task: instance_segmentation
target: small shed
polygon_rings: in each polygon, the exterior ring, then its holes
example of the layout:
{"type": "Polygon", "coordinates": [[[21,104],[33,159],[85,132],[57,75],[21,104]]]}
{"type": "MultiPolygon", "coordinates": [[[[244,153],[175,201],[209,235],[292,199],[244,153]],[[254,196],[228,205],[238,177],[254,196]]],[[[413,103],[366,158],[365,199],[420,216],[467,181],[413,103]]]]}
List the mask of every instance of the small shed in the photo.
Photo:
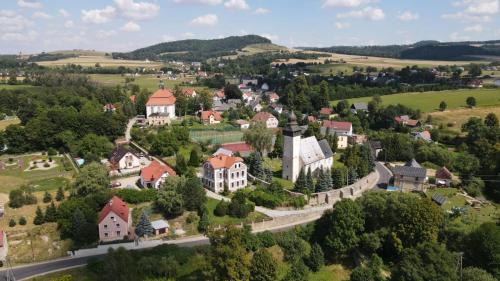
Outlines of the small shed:
{"type": "Polygon", "coordinates": [[[168,222],[164,220],[155,220],[157,221],[152,221],[151,224],[154,230],[154,234],[157,235],[159,235],[167,233],[169,226],[168,222]]]}
{"type": "Polygon", "coordinates": [[[452,174],[446,167],[442,167],[442,168],[436,171],[435,176],[436,180],[436,184],[439,186],[450,186],[450,185],[452,181],[452,174]]]}

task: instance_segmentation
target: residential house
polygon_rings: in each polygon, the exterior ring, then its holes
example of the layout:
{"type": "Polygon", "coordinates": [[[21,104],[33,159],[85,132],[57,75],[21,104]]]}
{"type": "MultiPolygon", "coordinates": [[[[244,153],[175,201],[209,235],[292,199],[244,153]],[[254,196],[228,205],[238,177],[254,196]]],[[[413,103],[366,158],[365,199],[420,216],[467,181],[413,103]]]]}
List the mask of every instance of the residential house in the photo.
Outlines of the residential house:
{"type": "Polygon", "coordinates": [[[255,100],[254,96],[252,92],[245,92],[247,93],[243,93],[242,97],[246,105],[247,104],[248,104],[255,100]]]}
{"type": "Polygon", "coordinates": [[[0,231],[0,262],[5,262],[8,254],[8,246],[7,235],[5,231],[1,230],[0,231]]]}
{"type": "Polygon", "coordinates": [[[116,110],[116,106],[113,104],[109,103],[103,106],[103,111],[105,112],[109,112],[114,113],[116,110]]]}
{"type": "Polygon", "coordinates": [[[365,103],[355,103],[351,105],[351,112],[355,114],[361,111],[364,112],[368,112],[368,105],[365,103]]]}
{"type": "Polygon", "coordinates": [[[450,186],[452,182],[452,178],[453,176],[451,172],[445,167],[442,167],[442,168],[436,171],[435,175],[436,185],[441,186],[450,186]]]}
{"type": "Polygon", "coordinates": [[[250,126],[250,122],[249,122],[245,120],[239,119],[240,120],[236,120],[235,122],[240,128],[240,129],[244,130],[249,128],[250,126]]]}
{"type": "Polygon", "coordinates": [[[257,79],[249,78],[242,78],[241,80],[241,84],[246,85],[258,85],[258,81],[257,79]]]}
{"type": "Polygon", "coordinates": [[[349,138],[348,143],[352,145],[362,145],[367,142],[368,139],[366,135],[352,134],[353,135],[349,138]]]}
{"type": "Polygon", "coordinates": [[[411,127],[417,127],[421,126],[420,121],[412,119],[407,115],[400,115],[402,116],[397,116],[394,118],[395,122],[399,125],[411,127]]]}
{"type": "Polygon", "coordinates": [[[308,122],[311,123],[317,122],[317,118],[316,117],[312,115],[308,115],[307,118],[308,122]]]}
{"type": "Polygon", "coordinates": [[[219,90],[218,90],[214,92],[213,99],[215,101],[221,101],[225,99],[225,94],[223,89],[219,90]]]}
{"type": "Polygon", "coordinates": [[[190,88],[185,88],[187,89],[183,89],[182,92],[184,95],[190,98],[193,98],[197,96],[197,94],[195,90],[196,89],[190,88]]]}
{"type": "Polygon", "coordinates": [[[424,183],[426,179],[427,170],[420,165],[414,158],[402,166],[395,166],[392,170],[394,177],[394,186],[398,188],[403,192],[407,192],[416,191],[425,192],[424,183]]]}
{"type": "Polygon", "coordinates": [[[417,140],[423,140],[427,142],[432,142],[432,140],[430,132],[426,130],[427,131],[417,132],[414,135],[414,139],[417,140]]]}
{"type": "Polygon", "coordinates": [[[114,195],[102,209],[99,214],[98,224],[99,232],[99,239],[104,242],[116,240],[123,240],[124,238],[131,237],[132,218],[131,213],[127,204],[120,198],[114,195]]]}
{"type": "Polygon", "coordinates": [[[337,146],[339,149],[343,149],[347,148],[349,142],[349,138],[353,135],[353,128],[351,122],[342,122],[338,121],[324,120],[320,129],[321,134],[324,135],[330,134],[331,135],[336,134],[338,139],[337,146]]]}
{"type": "Polygon", "coordinates": [[[382,147],[382,143],[379,141],[369,141],[368,144],[372,152],[372,155],[374,159],[377,159],[379,155],[383,148],[382,147]]]}
{"type": "Polygon", "coordinates": [[[200,119],[202,123],[206,125],[219,124],[223,119],[220,112],[209,110],[211,111],[202,111],[200,114],[200,119]]]}
{"type": "Polygon", "coordinates": [[[270,106],[273,110],[279,114],[281,114],[283,111],[283,106],[279,104],[271,104],[270,106]]]}
{"type": "Polygon", "coordinates": [[[334,110],[332,108],[326,107],[325,108],[321,108],[320,113],[320,117],[324,119],[329,119],[334,116],[334,114],[333,116],[334,110]]]}
{"type": "Polygon", "coordinates": [[[252,119],[253,122],[263,122],[265,123],[267,128],[277,128],[279,123],[278,119],[273,115],[271,113],[265,112],[260,112],[256,114],[252,119]]]}
{"type": "Polygon", "coordinates": [[[476,79],[469,81],[467,84],[468,87],[473,88],[482,88],[483,86],[483,81],[479,79],[476,79]]]}
{"type": "Polygon", "coordinates": [[[279,98],[279,95],[277,93],[273,92],[268,92],[267,95],[269,98],[270,103],[274,103],[278,102],[279,98]]]}
{"type": "Polygon", "coordinates": [[[150,125],[162,125],[169,124],[171,120],[176,119],[175,112],[175,105],[176,99],[173,94],[173,92],[169,89],[160,88],[151,96],[146,104],[146,113],[147,123],[150,125]]]}
{"type": "Polygon", "coordinates": [[[220,154],[208,159],[203,166],[203,174],[202,181],[203,185],[214,192],[219,193],[224,192],[224,186],[227,186],[229,191],[235,191],[246,187],[247,183],[247,167],[242,158],[220,154]]]}
{"type": "Polygon", "coordinates": [[[233,156],[233,152],[229,150],[225,149],[221,147],[217,149],[212,155],[212,156],[223,155],[229,156],[233,156]]]}
{"type": "Polygon", "coordinates": [[[108,159],[112,170],[134,169],[140,167],[141,163],[140,157],[133,151],[123,146],[117,146],[110,154],[108,159]]]}
{"type": "Polygon", "coordinates": [[[156,220],[151,222],[151,225],[154,230],[154,235],[158,236],[159,235],[166,234],[168,231],[170,227],[167,221],[163,220],[156,220]]]}
{"type": "Polygon", "coordinates": [[[237,142],[235,143],[229,143],[223,144],[222,143],[221,148],[231,152],[232,154],[233,155],[237,153],[243,157],[246,157],[250,155],[254,151],[253,147],[245,142],[237,142]]]}
{"type": "Polygon", "coordinates": [[[252,111],[257,112],[258,112],[262,111],[263,107],[260,103],[260,99],[255,99],[257,100],[251,101],[249,105],[252,110],[252,111]]]}
{"type": "Polygon", "coordinates": [[[141,185],[145,188],[153,188],[158,189],[167,177],[177,175],[173,168],[156,160],[153,160],[149,165],[141,170],[140,175],[140,179],[141,185]]]}
{"type": "Polygon", "coordinates": [[[261,87],[261,91],[264,92],[268,91],[269,89],[269,85],[267,83],[263,83],[261,87]]]}

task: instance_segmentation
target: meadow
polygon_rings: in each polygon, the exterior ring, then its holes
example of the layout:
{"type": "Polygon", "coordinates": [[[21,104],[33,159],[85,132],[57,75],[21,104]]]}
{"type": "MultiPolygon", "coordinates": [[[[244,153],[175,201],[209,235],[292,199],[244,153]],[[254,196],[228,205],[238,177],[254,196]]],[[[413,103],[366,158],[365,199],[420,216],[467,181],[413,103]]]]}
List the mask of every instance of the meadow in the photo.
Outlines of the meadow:
{"type": "MultiPolygon", "coordinates": [[[[117,74],[90,74],[90,79],[103,85],[111,86],[120,85],[125,86],[125,79],[128,77],[117,74]]],[[[142,88],[148,89],[149,91],[153,91],[159,88],[160,79],[155,75],[150,74],[146,74],[132,78],[135,80],[129,83],[131,84],[135,84],[142,88]]],[[[194,83],[196,79],[193,77],[187,77],[174,80],[162,79],[164,84],[166,88],[173,88],[177,85],[189,87],[189,84],[194,83]]],[[[198,89],[203,89],[203,87],[192,87],[198,89]]]]}
{"type": "MultiPolygon", "coordinates": [[[[448,110],[460,108],[466,108],[466,101],[467,97],[475,97],[478,107],[489,106],[495,106],[500,105],[500,89],[462,89],[460,90],[438,91],[405,93],[382,96],[382,105],[401,104],[415,109],[419,109],[423,112],[431,112],[438,111],[439,105],[441,101],[446,101],[448,110]]],[[[347,99],[350,104],[357,102],[369,102],[373,97],[364,97],[360,98],[347,99]]],[[[339,102],[338,101],[332,101],[332,105],[335,105],[339,102]]]]}
{"type": "Polygon", "coordinates": [[[422,116],[422,119],[426,120],[428,115],[432,115],[432,123],[437,124],[443,124],[450,130],[456,131],[460,132],[463,124],[467,122],[468,119],[472,117],[483,118],[489,113],[493,113],[500,117],[500,105],[495,107],[478,107],[470,109],[468,108],[462,108],[458,109],[433,112],[422,116]]]}
{"type": "Polygon", "coordinates": [[[0,120],[0,131],[6,130],[5,129],[6,127],[10,125],[19,124],[20,122],[21,121],[17,118],[12,118],[8,119],[0,120]]]}
{"type": "Polygon", "coordinates": [[[63,59],[52,61],[46,61],[38,62],[36,63],[43,66],[52,67],[59,67],[64,66],[70,64],[80,65],[86,67],[93,67],[97,64],[100,64],[101,67],[116,67],[143,68],[151,69],[154,68],[161,68],[163,65],[163,63],[155,62],[144,61],[130,60],[123,60],[113,59],[112,57],[99,55],[81,55],[81,56],[63,59]]]}

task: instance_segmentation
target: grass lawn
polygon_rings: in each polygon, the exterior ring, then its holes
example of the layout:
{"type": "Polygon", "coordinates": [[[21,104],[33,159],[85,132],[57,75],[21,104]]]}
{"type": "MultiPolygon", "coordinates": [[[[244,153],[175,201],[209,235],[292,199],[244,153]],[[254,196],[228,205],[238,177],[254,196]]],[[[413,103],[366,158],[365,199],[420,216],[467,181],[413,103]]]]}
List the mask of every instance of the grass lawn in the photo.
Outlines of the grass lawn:
{"type": "Polygon", "coordinates": [[[214,211],[219,201],[209,197],[206,205],[208,210],[210,225],[220,225],[222,226],[226,224],[233,224],[250,223],[253,221],[261,221],[267,218],[265,215],[257,212],[251,212],[247,218],[236,218],[228,216],[220,217],[214,215],[214,211]]]}
{"type": "Polygon", "coordinates": [[[243,136],[243,132],[237,130],[231,131],[207,130],[199,131],[201,130],[191,130],[190,133],[190,138],[197,142],[203,142],[210,141],[211,144],[222,144],[227,143],[238,142],[242,141],[243,136]]]}
{"type": "Polygon", "coordinates": [[[336,150],[338,151],[334,154],[334,163],[333,167],[339,169],[337,168],[341,168],[345,167],[344,163],[341,162],[340,159],[342,155],[342,152],[340,150],[336,150]]]}
{"type": "Polygon", "coordinates": [[[277,158],[272,159],[270,158],[265,158],[264,161],[264,167],[270,168],[273,173],[273,177],[272,180],[277,182],[282,185],[285,189],[289,189],[290,190],[294,188],[294,185],[292,181],[286,180],[282,178],[282,164],[281,159],[277,158]]]}
{"type": "MultiPolygon", "coordinates": [[[[438,107],[441,101],[446,101],[449,110],[466,107],[466,99],[471,96],[475,97],[478,107],[487,106],[495,106],[500,105],[500,89],[464,89],[460,90],[439,91],[416,93],[405,93],[381,96],[383,105],[395,104],[399,103],[415,109],[419,109],[423,112],[431,112],[438,111],[438,107]]],[[[361,98],[348,99],[349,103],[360,102],[369,102],[373,97],[365,97],[361,98]]],[[[339,101],[332,101],[332,105],[336,105],[339,101]]]]}
{"type": "MultiPolygon", "coordinates": [[[[108,86],[120,85],[124,86],[126,77],[118,74],[91,74],[90,76],[92,80],[108,86]]],[[[134,78],[135,80],[130,84],[135,84],[142,88],[145,88],[151,91],[158,89],[160,80],[156,75],[142,75],[134,78]]],[[[184,78],[176,80],[171,80],[163,79],[166,88],[173,88],[177,85],[180,85],[188,82],[197,80],[193,77],[194,78],[184,78]]],[[[196,89],[202,89],[202,87],[193,87],[196,89]]],[[[186,85],[185,87],[190,87],[186,85]]]]}
{"type": "Polygon", "coordinates": [[[333,264],[331,265],[327,265],[322,268],[317,272],[311,273],[310,277],[309,278],[310,281],[340,281],[349,280],[350,274],[351,273],[349,269],[345,268],[346,267],[340,264],[333,264]]]}
{"type": "Polygon", "coordinates": [[[21,121],[17,118],[14,118],[10,119],[0,120],[0,131],[4,131],[7,126],[15,124],[19,124],[20,122],[21,121]]]}
{"type": "Polygon", "coordinates": [[[469,108],[465,108],[450,110],[434,112],[431,114],[425,114],[422,117],[423,121],[427,119],[427,115],[432,115],[432,123],[437,124],[444,124],[444,126],[450,130],[460,132],[463,124],[467,122],[469,118],[474,117],[483,118],[490,113],[494,113],[498,116],[500,116],[500,106],[493,107],[478,107],[470,109],[469,108]],[[453,125],[448,128],[448,124],[453,125]]]}
{"type": "MultiPolygon", "coordinates": [[[[62,157],[52,157],[57,166],[47,170],[26,170],[30,165],[31,161],[43,159],[47,159],[47,156],[37,155],[31,155],[29,156],[21,156],[24,162],[23,167],[19,170],[16,160],[13,161],[13,165],[7,165],[5,170],[0,171],[0,193],[8,193],[12,190],[18,188],[24,184],[32,184],[35,186],[35,190],[56,190],[60,186],[65,186],[73,175],[73,171],[66,172],[61,161],[62,157]]],[[[8,155],[0,158],[2,160],[7,164],[8,164],[8,155]]],[[[15,159],[20,157],[12,157],[15,159]]]]}

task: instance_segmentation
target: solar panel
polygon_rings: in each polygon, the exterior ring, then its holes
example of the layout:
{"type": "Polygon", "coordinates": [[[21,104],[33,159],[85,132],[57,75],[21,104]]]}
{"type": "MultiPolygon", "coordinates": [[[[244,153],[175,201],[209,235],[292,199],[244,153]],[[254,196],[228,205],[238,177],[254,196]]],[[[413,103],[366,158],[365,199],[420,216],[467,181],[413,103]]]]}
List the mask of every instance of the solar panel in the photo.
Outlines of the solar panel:
{"type": "Polygon", "coordinates": [[[447,199],[443,195],[436,193],[432,196],[432,200],[438,204],[439,205],[443,205],[446,201],[447,199]]]}

